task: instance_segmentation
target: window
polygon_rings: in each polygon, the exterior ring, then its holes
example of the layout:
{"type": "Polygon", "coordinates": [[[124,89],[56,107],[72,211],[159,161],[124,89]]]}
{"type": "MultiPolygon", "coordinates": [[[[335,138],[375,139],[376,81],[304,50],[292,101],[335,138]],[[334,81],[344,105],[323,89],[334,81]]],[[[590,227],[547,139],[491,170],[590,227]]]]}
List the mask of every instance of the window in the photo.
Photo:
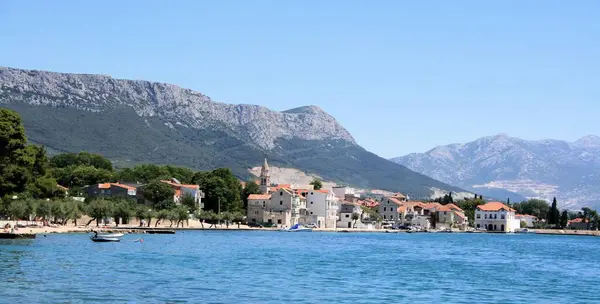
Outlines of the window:
{"type": "Polygon", "coordinates": [[[393,211],[393,207],[392,208],[391,206],[390,211],[393,211]]]}
{"type": "Polygon", "coordinates": [[[252,218],[251,220],[252,222],[256,222],[256,219],[252,218]]]}
{"type": "Polygon", "coordinates": [[[501,214],[501,219],[505,219],[505,215],[503,214],[501,214]]]}
{"type": "Polygon", "coordinates": [[[312,200],[310,204],[313,204],[312,200]]]}
{"type": "Polygon", "coordinates": [[[281,191],[280,194],[280,196],[283,196],[283,191],[281,191]]]}
{"type": "Polygon", "coordinates": [[[477,224],[477,228],[480,228],[480,224],[477,224]]]}
{"type": "Polygon", "coordinates": [[[266,204],[264,200],[263,203],[263,208],[266,207],[266,204]]]}
{"type": "Polygon", "coordinates": [[[488,217],[487,213],[486,215],[485,213],[484,218],[487,219],[488,217]]]}
{"type": "Polygon", "coordinates": [[[283,223],[282,222],[281,219],[278,219],[277,222],[279,224],[283,223]]]}
{"type": "Polygon", "coordinates": [[[312,215],[313,213],[311,210],[310,214],[312,215]]]}
{"type": "Polygon", "coordinates": [[[312,195],[315,193],[311,192],[311,196],[312,195]]]}
{"type": "MultiPolygon", "coordinates": [[[[482,218],[481,217],[480,214],[477,214],[476,217],[478,219],[482,218]]],[[[479,227],[478,226],[478,228],[479,228],[479,227]]]]}
{"type": "Polygon", "coordinates": [[[345,217],[348,218],[349,218],[349,214],[346,214],[345,217]]]}
{"type": "Polygon", "coordinates": [[[497,219],[497,214],[494,214],[494,219],[497,219]]]}
{"type": "Polygon", "coordinates": [[[382,216],[385,218],[383,219],[387,219],[386,215],[382,216]]]}
{"type": "Polygon", "coordinates": [[[384,213],[386,211],[386,207],[384,207],[384,213]]]}
{"type": "Polygon", "coordinates": [[[444,215],[448,214],[446,213],[448,212],[444,211],[444,215]]]}
{"type": "Polygon", "coordinates": [[[283,201],[280,201],[280,205],[283,205],[283,201]]]}
{"type": "Polygon", "coordinates": [[[272,223],[272,220],[270,219],[268,219],[268,223],[272,223]]]}

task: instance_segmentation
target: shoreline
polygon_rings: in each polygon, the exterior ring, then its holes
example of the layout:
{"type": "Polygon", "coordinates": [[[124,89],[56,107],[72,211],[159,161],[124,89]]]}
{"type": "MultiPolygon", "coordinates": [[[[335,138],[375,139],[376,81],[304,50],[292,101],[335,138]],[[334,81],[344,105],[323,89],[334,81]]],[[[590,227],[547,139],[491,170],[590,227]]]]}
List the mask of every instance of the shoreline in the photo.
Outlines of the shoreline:
{"type": "MultiPolygon", "coordinates": [[[[187,227],[171,227],[167,226],[149,227],[142,227],[130,225],[115,227],[117,226],[78,226],[66,225],[68,226],[50,227],[32,227],[20,228],[14,233],[19,234],[61,234],[65,233],[72,234],[81,234],[92,233],[93,231],[104,232],[118,232],[130,234],[145,234],[148,230],[163,231],[223,231],[279,231],[279,228],[256,228],[243,225],[238,226],[233,224],[228,227],[222,225],[211,228],[194,225],[187,227]]],[[[565,230],[543,229],[532,229],[530,234],[547,235],[593,236],[600,236],[600,231],[590,230],[565,230]]],[[[408,231],[400,230],[374,229],[359,229],[337,228],[314,228],[313,232],[353,233],[409,233],[408,231]]],[[[454,234],[472,233],[495,234],[514,234],[512,233],[494,232],[476,231],[478,232],[458,231],[453,231],[454,234]]],[[[412,232],[415,233],[429,233],[427,232],[412,232]]],[[[448,233],[446,232],[436,232],[439,233],[448,233]]]]}

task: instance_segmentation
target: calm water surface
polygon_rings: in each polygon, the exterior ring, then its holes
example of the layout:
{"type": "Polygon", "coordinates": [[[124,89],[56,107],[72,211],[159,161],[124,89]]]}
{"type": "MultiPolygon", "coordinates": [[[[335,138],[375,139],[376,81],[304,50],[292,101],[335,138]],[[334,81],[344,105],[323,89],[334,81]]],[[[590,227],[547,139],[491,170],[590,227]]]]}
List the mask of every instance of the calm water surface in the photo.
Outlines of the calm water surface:
{"type": "Polygon", "coordinates": [[[600,299],[600,237],[474,234],[385,234],[363,233],[302,233],[210,231],[188,231],[170,235],[144,235],[144,243],[132,242],[140,236],[126,235],[121,243],[92,243],[86,235],[39,235],[35,241],[0,241],[0,303],[174,303],[178,302],[207,303],[598,303],[600,299]]]}

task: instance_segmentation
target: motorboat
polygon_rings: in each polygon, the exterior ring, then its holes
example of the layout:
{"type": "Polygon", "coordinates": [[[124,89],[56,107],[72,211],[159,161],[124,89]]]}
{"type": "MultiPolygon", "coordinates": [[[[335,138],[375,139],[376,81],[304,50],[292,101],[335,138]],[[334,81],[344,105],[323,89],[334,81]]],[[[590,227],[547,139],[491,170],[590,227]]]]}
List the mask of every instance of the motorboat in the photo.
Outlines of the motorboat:
{"type": "Polygon", "coordinates": [[[90,239],[94,242],[120,242],[120,238],[124,236],[124,234],[120,233],[114,233],[112,234],[94,234],[96,235],[90,237],[90,239]]]}
{"type": "Polygon", "coordinates": [[[308,228],[303,226],[299,224],[296,224],[291,227],[287,229],[282,229],[279,231],[286,232],[312,232],[312,228],[308,228]]]}

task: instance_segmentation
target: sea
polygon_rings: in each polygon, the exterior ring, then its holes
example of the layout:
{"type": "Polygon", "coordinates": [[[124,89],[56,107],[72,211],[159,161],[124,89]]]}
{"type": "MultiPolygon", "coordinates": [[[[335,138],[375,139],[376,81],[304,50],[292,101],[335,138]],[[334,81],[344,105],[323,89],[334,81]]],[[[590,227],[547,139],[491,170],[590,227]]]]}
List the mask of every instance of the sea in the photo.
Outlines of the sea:
{"type": "Polygon", "coordinates": [[[125,235],[120,243],[93,243],[86,234],[39,234],[35,240],[0,240],[0,303],[354,303],[600,303],[600,237],[522,234],[394,233],[344,233],[326,232],[288,233],[269,231],[179,231],[174,235],[125,235]]]}

